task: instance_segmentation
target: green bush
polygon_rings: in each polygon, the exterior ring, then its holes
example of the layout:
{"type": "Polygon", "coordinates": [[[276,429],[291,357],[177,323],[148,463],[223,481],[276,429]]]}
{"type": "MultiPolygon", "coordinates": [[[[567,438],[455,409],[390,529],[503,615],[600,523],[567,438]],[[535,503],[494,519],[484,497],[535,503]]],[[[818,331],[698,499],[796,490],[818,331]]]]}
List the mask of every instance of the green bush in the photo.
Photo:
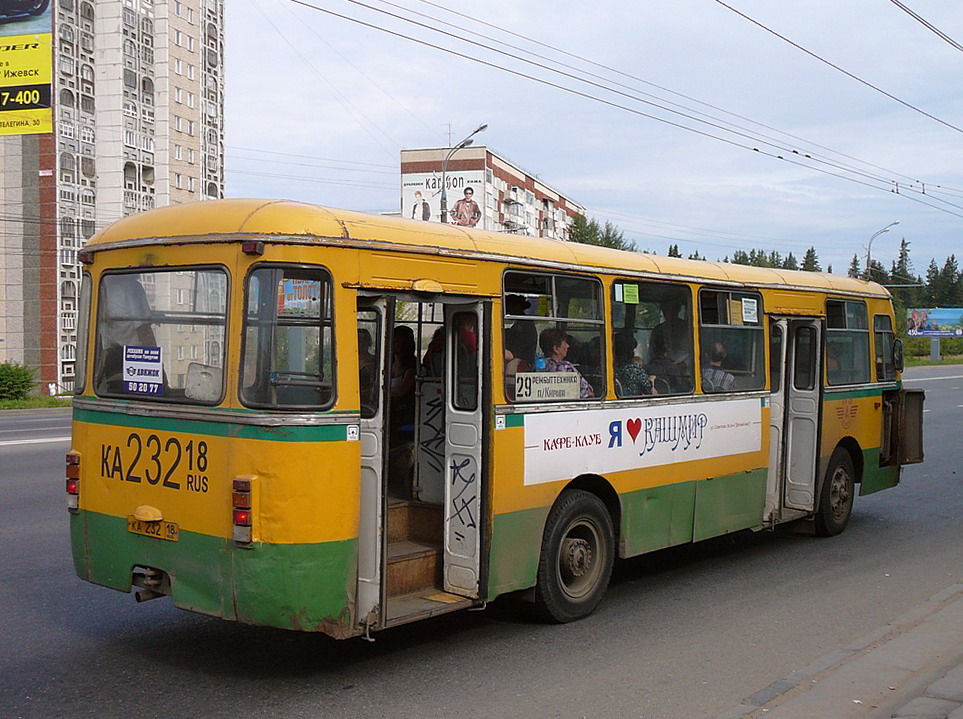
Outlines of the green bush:
{"type": "Polygon", "coordinates": [[[0,363],[0,400],[21,400],[26,398],[36,384],[36,370],[28,366],[10,362],[0,363]]]}

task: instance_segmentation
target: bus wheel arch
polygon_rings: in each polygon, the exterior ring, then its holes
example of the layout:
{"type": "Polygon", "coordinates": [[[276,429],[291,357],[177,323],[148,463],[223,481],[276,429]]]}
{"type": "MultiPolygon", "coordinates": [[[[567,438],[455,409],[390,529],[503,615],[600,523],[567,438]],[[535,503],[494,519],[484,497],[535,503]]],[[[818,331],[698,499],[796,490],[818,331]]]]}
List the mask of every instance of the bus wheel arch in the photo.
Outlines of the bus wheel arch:
{"type": "Polygon", "coordinates": [[[534,596],[536,607],[544,619],[558,623],[570,622],[588,615],[596,608],[608,586],[616,553],[616,523],[609,503],[614,503],[618,514],[618,496],[606,481],[597,477],[581,477],[571,483],[559,495],[548,514],[541,543],[534,596]]]}
{"type": "Polygon", "coordinates": [[[857,471],[857,459],[861,459],[860,453],[854,452],[845,441],[838,444],[830,457],[819,494],[815,517],[815,531],[818,536],[834,536],[840,534],[845,528],[851,515],[855,494],[855,485],[861,475],[861,462],[857,471]]]}

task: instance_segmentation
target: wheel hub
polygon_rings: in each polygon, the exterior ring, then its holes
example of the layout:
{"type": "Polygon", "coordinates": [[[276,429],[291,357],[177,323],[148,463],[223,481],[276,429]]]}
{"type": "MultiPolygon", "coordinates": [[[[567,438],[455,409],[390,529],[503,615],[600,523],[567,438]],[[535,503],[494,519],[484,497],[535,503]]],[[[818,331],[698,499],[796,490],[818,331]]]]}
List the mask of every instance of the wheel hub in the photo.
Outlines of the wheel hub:
{"type": "Polygon", "coordinates": [[[584,576],[591,567],[593,556],[591,544],[584,539],[576,538],[568,538],[564,541],[563,552],[563,560],[565,573],[570,577],[577,578],[584,576]]]}

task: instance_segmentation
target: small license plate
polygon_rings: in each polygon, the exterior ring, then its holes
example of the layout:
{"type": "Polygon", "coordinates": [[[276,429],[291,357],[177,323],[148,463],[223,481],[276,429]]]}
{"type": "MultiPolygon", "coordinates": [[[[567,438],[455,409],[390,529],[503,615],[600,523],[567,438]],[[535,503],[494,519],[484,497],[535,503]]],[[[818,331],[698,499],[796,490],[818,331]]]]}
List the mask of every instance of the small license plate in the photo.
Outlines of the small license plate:
{"type": "Polygon", "coordinates": [[[127,516],[127,530],[132,533],[169,541],[178,541],[179,537],[179,528],[176,523],[164,521],[145,521],[139,520],[132,516],[127,516]]]}

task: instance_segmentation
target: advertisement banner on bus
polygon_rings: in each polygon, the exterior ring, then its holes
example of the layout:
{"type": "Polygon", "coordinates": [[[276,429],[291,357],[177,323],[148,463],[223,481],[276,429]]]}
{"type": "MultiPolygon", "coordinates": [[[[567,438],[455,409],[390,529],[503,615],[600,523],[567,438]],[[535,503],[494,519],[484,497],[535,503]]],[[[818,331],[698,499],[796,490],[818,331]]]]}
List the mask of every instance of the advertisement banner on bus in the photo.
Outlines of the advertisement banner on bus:
{"type": "Polygon", "coordinates": [[[0,136],[6,136],[47,133],[52,131],[51,91],[52,71],[52,12],[48,2],[30,2],[8,3],[0,28],[0,136]]]}
{"type": "Polygon", "coordinates": [[[530,485],[569,479],[584,473],[608,473],[746,453],[759,452],[762,439],[762,408],[758,398],[725,401],[656,405],[629,409],[595,410],[566,413],[562,422],[556,413],[530,414],[525,416],[525,443],[524,484],[530,485]]]}
{"type": "Polygon", "coordinates": [[[956,337],[963,336],[963,308],[912,308],[907,310],[907,335],[918,337],[956,337]]]}
{"type": "MultiPolygon", "coordinates": [[[[483,207],[485,201],[484,178],[484,171],[461,171],[445,173],[446,197],[448,209],[447,223],[455,225],[487,230],[483,207]]],[[[402,176],[402,217],[420,221],[441,221],[441,192],[442,182],[441,173],[409,173],[402,176]]]]}

